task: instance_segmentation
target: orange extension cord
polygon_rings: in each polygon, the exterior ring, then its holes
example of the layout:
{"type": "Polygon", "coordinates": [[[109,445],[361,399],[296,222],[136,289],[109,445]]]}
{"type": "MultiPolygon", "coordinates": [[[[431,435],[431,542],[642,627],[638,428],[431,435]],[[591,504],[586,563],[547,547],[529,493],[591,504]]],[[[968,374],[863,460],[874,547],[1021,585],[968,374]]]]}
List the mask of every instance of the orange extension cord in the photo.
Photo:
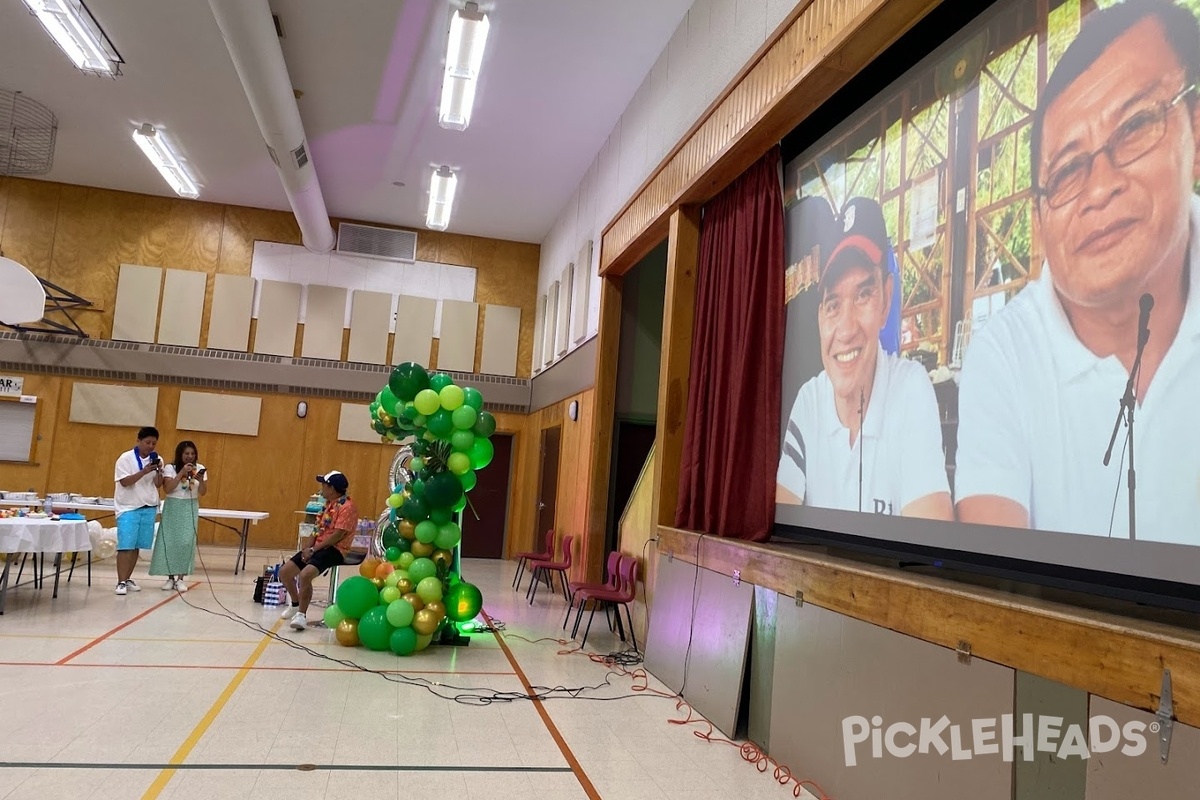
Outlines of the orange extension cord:
{"type": "Polygon", "coordinates": [[[717,734],[713,724],[702,717],[696,716],[693,709],[681,695],[649,688],[649,676],[644,668],[629,670],[614,659],[612,654],[586,652],[572,640],[548,637],[532,640],[517,634],[499,631],[499,635],[533,644],[551,642],[563,648],[556,653],[560,656],[583,655],[593,662],[604,666],[617,675],[631,678],[631,692],[644,692],[651,695],[675,700],[675,710],[686,715],[683,719],[666,719],[669,725],[706,725],[708,730],[694,730],[693,735],[706,742],[737,747],[743,759],[762,773],[773,767],[773,777],[781,786],[788,787],[790,783],[793,795],[799,798],[804,789],[814,792],[819,800],[834,800],[814,781],[797,778],[786,765],[782,765],[767,755],[759,746],[749,741],[737,742],[717,734]]]}

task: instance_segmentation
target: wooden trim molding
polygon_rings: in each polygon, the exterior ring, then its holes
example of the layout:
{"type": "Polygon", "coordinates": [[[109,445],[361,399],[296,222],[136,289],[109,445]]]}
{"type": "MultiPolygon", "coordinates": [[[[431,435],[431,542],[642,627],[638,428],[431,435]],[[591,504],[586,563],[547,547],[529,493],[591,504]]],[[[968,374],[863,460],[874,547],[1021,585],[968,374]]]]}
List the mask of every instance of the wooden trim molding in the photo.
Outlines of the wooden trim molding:
{"type": "Polygon", "coordinates": [[[790,596],[802,591],[805,602],[954,650],[963,641],[970,643],[972,656],[1033,674],[1136,708],[1157,712],[1164,668],[1170,669],[1176,720],[1200,727],[1200,632],[1016,595],[808,552],[796,546],[752,543],[659,526],[657,551],[727,576],[740,569],[740,580],[790,596]]]}
{"type": "Polygon", "coordinates": [[[609,276],[601,278],[600,314],[594,387],[590,459],[586,524],[583,552],[581,579],[593,582],[602,581],[606,547],[611,460],[613,447],[617,373],[621,332],[622,278],[609,276]]]}
{"type": "Polygon", "coordinates": [[[601,242],[600,274],[621,275],[665,236],[668,216],[681,204],[703,204],[723,189],[872,60],[939,4],[940,0],[803,0],[742,72],[677,145],[604,230],[601,242]]]}

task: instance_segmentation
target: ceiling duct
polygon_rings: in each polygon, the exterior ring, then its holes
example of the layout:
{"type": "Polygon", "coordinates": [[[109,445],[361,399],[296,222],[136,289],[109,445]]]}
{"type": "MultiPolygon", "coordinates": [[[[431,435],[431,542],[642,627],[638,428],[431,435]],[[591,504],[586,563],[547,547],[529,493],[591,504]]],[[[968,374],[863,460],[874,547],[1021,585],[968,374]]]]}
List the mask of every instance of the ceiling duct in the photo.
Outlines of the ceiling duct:
{"type": "Polygon", "coordinates": [[[301,231],[305,247],[313,252],[326,253],[334,249],[335,237],[307,144],[298,107],[281,48],[275,19],[266,0],[208,0],[265,141],[269,154],[276,167],[301,231]]]}

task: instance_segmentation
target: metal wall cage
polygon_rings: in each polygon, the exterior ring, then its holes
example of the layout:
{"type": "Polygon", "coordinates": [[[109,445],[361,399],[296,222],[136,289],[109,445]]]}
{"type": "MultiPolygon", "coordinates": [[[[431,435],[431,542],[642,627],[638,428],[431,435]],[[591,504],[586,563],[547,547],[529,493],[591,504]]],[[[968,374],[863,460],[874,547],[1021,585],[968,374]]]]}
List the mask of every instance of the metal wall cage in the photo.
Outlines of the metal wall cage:
{"type": "Polygon", "coordinates": [[[36,176],[48,174],[52,168],[56,141],[57,119],[49,109],[18,91],[0,89],[0,176],[36,176]]]}

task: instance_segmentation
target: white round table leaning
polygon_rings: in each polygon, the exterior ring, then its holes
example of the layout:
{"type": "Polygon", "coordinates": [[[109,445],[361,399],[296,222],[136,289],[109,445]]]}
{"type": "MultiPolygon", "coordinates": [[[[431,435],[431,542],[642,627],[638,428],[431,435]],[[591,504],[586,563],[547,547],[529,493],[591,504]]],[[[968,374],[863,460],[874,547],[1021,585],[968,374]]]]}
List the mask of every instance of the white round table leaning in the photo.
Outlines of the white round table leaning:
{"type": "Polygon", "coordinates": [[[25,517],[0,519],[0,552],[5,554],[4,567],[0,577],[0,614],[4,614],[4,601],[8,585],[9,571],[15,555],[55,553],[55,579],[53,597],[57,598],[62,555],[67,552],[90,552],[92,548],[86,520],[56,520],[25,517]]]}

